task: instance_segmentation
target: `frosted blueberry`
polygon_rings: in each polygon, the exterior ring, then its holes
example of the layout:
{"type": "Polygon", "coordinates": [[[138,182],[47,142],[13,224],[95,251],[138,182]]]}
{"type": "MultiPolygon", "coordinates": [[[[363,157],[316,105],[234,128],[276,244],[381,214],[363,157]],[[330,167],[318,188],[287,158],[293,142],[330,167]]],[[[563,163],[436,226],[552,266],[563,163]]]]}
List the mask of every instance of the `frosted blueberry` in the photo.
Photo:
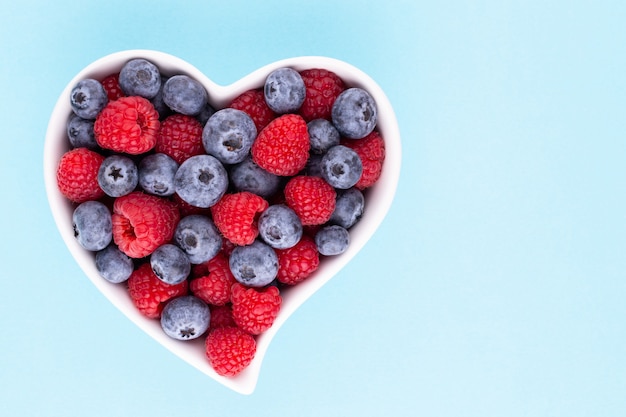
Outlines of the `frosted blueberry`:
{"type": "Polygon", "coordinates": [[[160,196],[169,196],[175,194],[174,178],[179,166],[177,162],[169,156],[163,153],[155,153],[144,157],[138,164],[139,185],[148,193],[160,196]]]}
{"type": "Polygon", "coordinates": [[[206,105],[208,100],[208,94],[205,88],[199,82],[188,76],[183,74],[170,77],[165,83],[163,90],[163,101],[169,108],[175,112],[191,116],[194,116],[200,113],[206,105]]]}
{"type": "Polygon", "coordinates": [[[337,98],[333,104],[331,112],[332,123],[342,136],[352,139],[359,139],[365,137],[374,130],[377,122],[377,108],[374,98],[365,90],[357,87],[353,87],[343,91],[337,98]]]}
{"type": "Polygon", "coordinates": [[[67,125],[67,133],[71,146],[75,148],[82,147],[94,150],[99,147],[95,139],[93,125],[94,127],[94,120],[90,120],[84,119],[74,114],[70,119],[67,125]]]}
{"type": "Polygon", "coordinates": [[[253,121],[248,114],[240,110],[231,108],[225,108],[214,113],[208,120],[203,128],[202,141],[204,148],[208,154],[212,155],[225,164],[233,164],[241,162],[249,155],[250,149],[256,137],[257,133],[256,127],[253,121]]]}
{"type": "Polygon", "coordinates": [[[333,187],[339,189],[347,189],[353,187],[359,180],[362,174],[363,170],[362,162],[358,154],[353,150],[343,145],[336,145],[329,149],[323,156],[320,164],[322,177],[333,187]]]}
{"type": "Polygon", "coordinates": [[[228,175],[222,163],[216,158],[210,155],[195,155],[185,160],[179,167],[175,175],[174,180],[175,191],[182,200],[195,207],[208,208],[214,205],[225,193],[228,187],[228,175]]]}
{"type": "Polygon", "coordinates": [[[71,91],[70,96],[70,104],[72,109],[75,114],[84,119],[95,120],[99,112],[105,107],[108,102],[108,97],[104,88],[100,82],[94,79],[85,79],[78,82],[71,91]]]}
{"type": "Polygon", "coordinates": [[[310,141],[310,151],[314,154],[324,154],[330,147],[340,144],[340,134],[330,121],[325,119],[315,119],[306,124],[307,125],[310,141]]]}
{"type": "Polygon", "coordinates": [[[74,235],[80,245],[85,249],[91,251],[98,251],[107,247],[112,240],[112,217],[108,208],[102,203],[98,201],[92,200],[80,204],[74,209],[72,217],[74,235]]]}
{"type": "Polygon", "coordinates": [[[137,58],[129,61],[121,68],[118,81],[121,89],[128,96],[140,96],[149,100],[154,98],[158,93],[161,87],[161,75],[157,66],[151,62],[141,58],[137,58]]]}
{"type": "Polygon", "coordinates": [[[259,240],[257,240],[250,245],[244,246],[237,246],[231,253],[229,260],[230,269],[237,281],[244,285],[252,287],[262,287],[269,284],[276,278],[278,270],[278,259],[274,249],[259,240]]]}
{"type": "Polygon", "coordinates": [[[358,189],[354,187],[346,190],[338,190],[337,193],[335,209],[329,220],[330,223],[339,225],[347,229],[356,224],[361,217],[364,211],[365,200],[362,192],[358,189]]]}
{"type": "Polygon", "coordinates": [[[344,228],[338,225],[332,225],[328,226],[325,226],[316,233],[314,239],[319,253],[326,256],[338,255],[346,251],[349,245],[349,232],[344,228]]]}
{"type": "Polygon", "coordinates": [[[114,197],[119,197],[128,194],[134,190],[138,184],[139,178],[138,169],[133,160],[128,157],[121,155],[110,155],[102,163],[98,171],[97,179],[101,189],[109,196],[114,197]]]}
{"type": "Polygon", "coordinates": [[[196,214],[183,217],[179,222],[175,230],[173,238],[174,243],[184,251],[192,264],[199,264],[207,261],[213,258],[219,251],[222,245],[222,238],[219,232],[210,218],[203,215],[196,214]]]}
{"type": "Polygon", "coordinates": [[[208,330],[210,323],[210,308],[204,301],[192,295],[187,295],[174,298],[168,302],[163,309],[160,320],[161,326],[164,332],[170,337],[179,340],[192,340],[201,336],[208,330]]]}
{"type": "Polygon", "coordinates": [[[291,113],[297,111],[301,106],[304,101],[306,93],[306,87],[302,78],[298,72],[294,69],[285,67],[274,70],[267,77],[264,86],[264,94],[267,105],[270,109],[279,114],[291,113]]]}
{"type": "Polygon", "coordinates": [[[264,198],[269,198],[277,192],[281,181],[280,177],[269,172],[260,167],[253,161],[251,157],[248,157],[241,162],[232,166],[229,173],[231,183],[239,191],[247,191],[258,195],[264,198]]]}
{"type": "Polygon", "coordinates": [[[95,261],[96,267],[100,275],[106,280],[112,283],[118,283],[125,282],[131,275],[134,269],[133,260],[121,251],[119,249],[115,244],[111,243],[105,248],[97,252],[95,256],[95,261]]]}
{"type": "Polygon", "coordinates": [[[285,205],[281,204],[269,206],[259,217],[258,223],[259,235],[265,243],[276,249],[285,249],[290,248],[297,244],[302,236],[303,230],[302,224],[297,214],[292,209],[285,205]]]}
{"type": "Polygon", "coordinates": [[[162,281],[168,284],[174,285],[182,282],[187,278],[191,271],[191,264],[185,252],[177,246],[173,244],[164,244],[156,249],[150,256],[150,261],[151,267],[155,275],[162,281]]]}

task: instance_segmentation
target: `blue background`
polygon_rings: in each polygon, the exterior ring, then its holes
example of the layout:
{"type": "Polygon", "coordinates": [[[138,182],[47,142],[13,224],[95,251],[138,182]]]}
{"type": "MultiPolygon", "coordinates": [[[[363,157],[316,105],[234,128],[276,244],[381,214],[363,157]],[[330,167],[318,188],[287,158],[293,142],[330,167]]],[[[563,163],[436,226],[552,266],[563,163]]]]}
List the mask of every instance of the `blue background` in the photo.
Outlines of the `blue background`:
{"type": "Polygon", "coordinates": [[[626,416],[626,197],[626,7],[623,1],[321,1],[186,1],[58,1],[45,3],[23,0],[4,5],[0,21],[0,89],[2,212],[0,219],[1,292],[0,403],[6,416],[196,416],[225,415],[278,416],[626,416]],[[97,292],[67,252],[50,214],[43,185],[42,156],[47,120],[62,89],[79,70],[99,57],[122,49],[160,49],[191,62],[219,84],[228,84],[271,61],[299,55],[325,55],[342,59],[364,70],[382,86],[396,110],[403,141],[403,167],[397,197],[385,222],[360,255],[287,321],[268,350],[255,394],[239,396],[183,362],[138,330],[97,292]]]}

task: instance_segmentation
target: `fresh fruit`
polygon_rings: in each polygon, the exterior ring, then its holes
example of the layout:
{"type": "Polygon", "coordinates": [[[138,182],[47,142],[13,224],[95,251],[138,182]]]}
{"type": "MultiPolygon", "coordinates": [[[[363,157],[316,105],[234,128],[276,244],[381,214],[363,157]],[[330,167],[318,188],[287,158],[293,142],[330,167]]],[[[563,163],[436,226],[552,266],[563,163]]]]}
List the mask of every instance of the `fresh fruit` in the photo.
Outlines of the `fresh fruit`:
{"type": "Polygon", "coordinates": [[[78,82],[71,91],[70,96],[70,102],[73,112],[80,117],[84,119],[93,120],[107,104],[108,100],[107,94],[100,82],[94,79],[86,79],[78,82]]]}
{"type": "Polygon", "coordinates": [[[364,212],[365,200],[363,193],[358,188],[354,187],[346,190],[339,190],[337,194],[335,209],[329,220],[330,223],[339,225],[347,229],[353,226],[360,218],[364,212]]]}
{"type": "Polygon", "coordinates": [[[250,363],[254,357],[256,352],[256,343],[253,336],[238,327],[221,327],[210,331],[205,341],[206,357],[213,368],[219,375],[232,377],[237,375],[243,371],[250,363]]]}
{"type": "Polygon", "coordinates": [[[264,86],[264,94],[266,103],[270,109],[279,114],[283,114],[296,112],[305,100],[306,88],[301,76],[297,71],[291,68],[283,67],[272,71],[267,77],[264,86]]]}
{"type": "Polygon", "coordinates": [[[160,153],[165,153],[180,164],[190,157],[203,154],[202,135],[203,128],[201,123],[196,119],[190,116],[179,114],[173,114],[168,116],[161,122],[155,145],[155,152],[160,153]]]}
{"type": "Polygon", "coordinates": [[[300,74],[306,86],[306,97],[299,110],[299,113],[307,122],[316,119],[331,119],[331,112],[334,102],[341,92],[345,90],[345,85],[342,79],[338,75],[331,71],[319,68],[314,68],[301,71],[300,74]]]}
{"type": "Polygon", "coordinates": [[[265,100],[264,92],[262,88],[258,88],[249,90],[236,97],[230,104],[229,107],[243,111],[250,116],[254,122],[258,133],[272,120],[276,117],[276,113],[270,109],[265,100]]]}
{"type": "Polygon", "coordinates": [[[102,163],[98,172],[98,183],[100,187],[108,196],[114,197],[118,197],[131,193],[136,187],[139,180],[138,168],[132,159],[123,155],[116,154],[107,157],[102,163]]]}
{"type": "Polygon", "coordinates": [[[114,244],[109,244],[107,247],[97,252],[95,256],[95,261],[96,267],[100,275],[106,280],[112,283],[121,283],[126,281],[132,273],[134,269],[134,264],[132,259],[119,250],[119,248],[114,244]]]}
{"type": "Polygon", "coordinates": [[[341,144],[350,148],[356,151],[362,161],[363,169],[361,177],[357,183],[356,187],[363,190],[373,185],[377,182],[381,175],[385,157],[385,147],[384,140],[376,130],[364,138],[356,140],[346,139],[342,140],[341,144]]]}
{"type": "Polygon", "coordinates": [[[145,192],[159,196],[170,196],[175,193],[174,178],[179,166],[177,162],[169,156],[164,153],[154,153],[146,156],[139,161],[138,172],[138,183],[145,192]]]}
{"type": "Polygon", "coordinates": [[[193,116],[199,114],[205,107],[208,101],[208,95],[204,87],[198,82],[192,78],[186,75],[179,74],[168,78],[163,87],[163,94],[162,98],[164,103],[173,111],[181,114],[193,116]]]}
{"type": "Polygon", "coordinates": [[[199,214],[192,214],[184,217],[179,221],[174,232],[173,240],[185,253],[192,264],[200,264],[208,261],[214,257],[219,251],[222,245],[222,238],[213,222],[209,217],[199,214]]]}
{"type": "Polygon", "coordinates": [[[189,158],[180,165],[174,177],[174,184],[176,193],[186,202],[196,207],[207,208],[211,207],[219,201],[227,190],[228,184],[228,175],[224,167],[219,160],[210,155],[197,155],[189,158]]]}
{"type": "Polygon", "coordinates": [[[128,96],[140,96],[149,99],[155,98],[161,86],[161,75],[159,70],[155,64],[145,59],[137,58],[139,59],[132,59],[123,66],[119,74],[118,82],[123,92],[128,96]]]}
{"type": "Polygon", "coordinates": [[[307,127],[310,140],[310,152],[314,154],[324,154],[332,147],[340,144],[340,135],[336,128],[332,124],[329,120],[320,118],[318,119],[314,119],[307,123],[307,127]]]}
{"type": "Polygon", "coordinates": [[[101,202],[92,200],[81,203],[74,209],[72,219],[74,231],[74,235],[80,245],[87,250],[92,251],[98,251],[108,246],[112,239],[112,225],[111,214],[108,208],[101,202]]]}
{"type": "Polygon", "coordinates": [[[156,141],[156,136],[160,126],[159,115],[152,104],[146,99],[138,96],[129,96],[111,102],[99,113],[94,124],[94,131],[97,143],[103,148],[116,152],[134,155],[144,153],[154,148],[156,141]]]}
{"type": "Polygon", "coordinates": [[[331,225],[321,228],[315,235],[315,243],[320,254],[327,256],[331,256],[338,255],[346,251],[349,245],[350,238],[349,233],[346,229],[338,225],[331,225]]]}
{"type": "Polygon", "coordinates": [[[125,95],[121,88],[119,84],[119,73],[114,73],[105,77],[100,81],[107,94],[108,100],[111,101],[117,100],[119,98],[125,96],[125,95]]]}
{"type": "Polygon", "coordinates": [[[202,141],[204,148],[208,154],[214,156],[224,164],[234,164],[243,161],[248,155],[251,147],[257,135],[256,127],[253,120],[243,111],[231,108],[225,108],[214,113],[208,120],[204,127],[202,135],[202,141]]]}
{"type": "Polygon", "coordinates": [[[151,254],[155,249],[171,240],[180,217],[178,210],[172,202],[159,197],[146,194],[140,191],[136,191],[127,195],[116,198],[114,202],[112,219],[113,225],[113,239],[123,253],[132,258],[142,258],[151,254]]]}
{"type": "Polygon", "coordinates": [[[343,91],[337,98],[333,104],[331,116],[333,124],[343,137],[354,139],[358,139],[366,136],[373,131],[376,126],[377,120],[377,107],[374,99],[365,89],[354,87],[343,91]]]}
{"type": "Polygon", "coordinates": [[[67,125],[67,132],[70,143],[73,148],[85,147],[97,151],[98,145],[95,139],[93,128],[94,120],[90,120],[84,119],[74,114],[70,119],[67,125]]]}
{"type": "Polygon", "coordinates": [[[259,235],[263,241],[273,248],[278,249],[285,249],[293,246],[301,239],[303,231],[300,219],[294,210],[283,204],[269,206],[260,216],[258,222],[259,235]]]}
{"type": "Polygon", "coordinates": [[[153,271],[159,279],[169,284],[177,284],[186,280],[191,271],[191,264],[185,252],[177,246],[173,244],[166,243],[160,246],[151,253],[150,258],[150,264],[153,271]]]}
{"type": "Polygon", "coordinates": [[[249,287],[262,287],[269,284],[276,278],[278,269],[278,261],[276,253],[270,246],[258,240],[248,245],[236,247],[232,252],[229,259],[230,268],[236,280],[240,283],[249,287]]]}
{"type": "Polygon", "coordinates": [[[61,193],[67,198],[73,202],[80,203],[90,200],[96,200],[105,195],[98,183],[98,171],[105,157],[96,152],[86,148],[75,148],[63,154],[59,162],[56,175],[57,185],[61,193]]]}
{"type": "Polygon", "coordinates": [[[232,286],[236,281],[229,267],[228,257],[221,252],[205,264],[207,268],[206,274],[192,279],[190,282],[190,289],[193,294],[211,305],[218,306],[222,306],[230,302],[230,292],[232,286]]]}
{"type": "Polygon", "coordinates": [[[319,253],[313,238],[307,235],[303,235],[299,242],[294,246],[290,248],[282,250],[276,250],[279,264],[277,279],[281,283],[289,285],[294,285],[302,281],[310,276],[318,269],[320,261],[319,253]]]}
{"type": "Polygon", "coordinates": [[[269,123],[258,135],[251,148],[251,154],[255,163],[272,174],[283,176],[291,176],[296,174],[305,167],[309,154],[310,145],[306,122],[297,114],[287,114],[278,117],[269,123]]]}
{"type": "Polygon", "coordinates": [[[231,290],[232,312],[233,318],[238,327],[253,335],[258,335],[270,328],[279,312],[282,301],[278,288],[274,286],[270,286],[262,289],[254,288],[248,288],[238,283],[233,285],[231,290]]]}
{"type": "Polygon", "coordinates": [[[211,213],[216,226],[224,237],[236,245],[248,245],[252,243],[258,235],[258,215],[267,209],[268,203],[261,197],[246,191],[239,192],[225,195],[211,208],[211,213]]]}
{"type": "Polygon", "coordinates": [[[363,169],[362,163],[360,157],[354,150],[342,145],[337,145],[330,148],[323,156],[320,165],[322,177],[332,186],[336,189],[347,189],[352,187],[360,180],[363,169]]]}
{"type": "Polygon", "coordinates": [[[299,217],[303,225],[318,225],[327,222],[335,209],[336,199],[336,191],[323,178],[311,176],[302,175],[291,178],[285,187],[284,192],[287,205],[294,210],[299,217]]]}
{"type": "Polygon", "coordinates": [[[192,295],[185,295],[173,299],[166,304],[162,311],[160,319],[161,326],[166,335],[178,340],[191,340],[199,338],[206,332],[209,327],[210,321],[210,310],[208,305],[200,299],[192,295]]]}
{"type": "Polygon", "coordinates": [[[245,160],[231,167],[229,173],[230,182],[237,190],[250,192],[266,199],[274,195],[278,191],[281,181],[280,177],[269,172],[260,167],[248,156],[245,160]]]}

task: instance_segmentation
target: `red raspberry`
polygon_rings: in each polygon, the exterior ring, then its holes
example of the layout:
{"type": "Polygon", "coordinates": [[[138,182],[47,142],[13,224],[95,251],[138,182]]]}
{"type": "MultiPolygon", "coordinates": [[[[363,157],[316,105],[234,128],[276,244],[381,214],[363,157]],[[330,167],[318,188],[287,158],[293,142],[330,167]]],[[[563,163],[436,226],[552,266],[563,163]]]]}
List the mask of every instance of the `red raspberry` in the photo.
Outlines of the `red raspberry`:
{"type": "Polygon", "coordinates": [[[385,144],[383,139],[377,131],[374,131],[362,139],[342,139],[341,143],[346,146],[354,150],[359,156],[363,165],[363,171],[361,177],[355,186],[362,190],[371,186],[378,180],[381,174],[383,165],[385,158],[385,144]]]}
{"type": "Polygon", "coordinates": [[[243,111],[250,116],[254,122],[258,133],[277,116],[268,106],[265,100],[263,89],[253,89],[245,92],[238,96],[230,103],[229,107],[243,111]]]}
{"type": "Polygon", "coordinates": [[[285,198],[287,205],[295,211],[304,226],[323,224],[329,220],[335,208],[336,200],[336,193],[333,187],[320,177],[308,176],[302,175],[291,178],[286,185],[284,191],[285,198]]]}
{"type": "Polygon", "coordinates": [[[228,258],[221,252],[213,258],[205,263],[209,273],[194,279],[190,282],[190,288],[193,294],[207,303],[213,305],[219,306],[224,305],[230,301],[230,295],[231,287],[236,281],[230,269],[228,258]]]}
{"type": "Polygon", "coordinates": [[[281,176],[291,176],[296,174],[304,168],[309,157],[310,141],[306,122],[301,116],[294,114],[285,114],[274,119],[259,133],[251,149],[251,154],[254,162],[269,172],[281,176]]]}
{"type": "Polygon", "coordinates": [[[59,190],[65,197],[74,202],[81,203],[90,200],[95,200],[104,196],[104,192],[99,186],[97,177],[99,168],[105,157],[94,151],[84,148],[75,148],[65,153],[61,158],[57,170],[56,177],[59,190]]]}
{"type": "Polygon", "coordinates": [[[199,155],[204,153],[204,148],[202,142],[202,136],[203,128],[200,122],[193,117],[187,115],[177,114],[173,114],[164,119],[161,123],[159,131],[156,140],[155,151],[166,154],[180,164],[185,160],[192,156],[199,155]]]}
{"type": "Polygon", "coordinates": [[[278,258],[279,267],[277,276],[277,280],[282,283],[289,285],[293,285],[302,281],[311,275],[319,266],[320,259],[316,244],[311,236],[303,235],[301,239],[296,245],[291,248],[276,251],[278,258]]]}
{"type": "Polygon", "coordinates": [[[217,305],[210,305],[210,324],[209,329],[215,329],[225,327],[237,327],[232,316],[232,307],[229,305],[215,306],[217,305]]]}
{"type": "Polygon", "coordinates": [[[250,364],[254,357],[256,352],[256,341],[252,336],[241,329],[237,327],[224,327],[211,330],[205,341],[206,356],[210,364],[219,375],[226,376],[236,376],[250,364]]]}
{"type": "Polygon", "coordinates": [[[321,118],[330,120],[331,116],[332,105],[341,92],[345,90],[345,85],[342,79],[333,72],[323,69],[310,69],[299,72],[306,86],[306,94],[305,99],[298,113],[308,122],[314,119],[321,118]]]}
{"type": "Polygon", "coordinates": [[[121,251],[131,258],[140,258],[150,255],[155,249],[171,240],[180,217],[178,210],[174,204],[168,200],[141,192],[137,191],[118,198],[114,201],[112,218],[113,226],[113,239],[121,251]]]}
{"type": "Polygon", "coordinates": [[[252,243],[258,235],[258,216],[270,205],[260,196],[246,191],[231,194],[225,194],[216,204],[211,207],[211,211],[213,219],[215,225],[224,237],[236,245],[248,245],[252,243]]]}
{"type": "Polygon", "coordinates": [[[109,75],[102,80],[101,83],[105,90],[107,94],[109,101],[114,101],[120,98],[125,96],[125,94],[122,90],[119,84],[119,73],[115,73],[109,75]]]}
{"type": "Polygon", "coordinates": [[[130,96],[109,102],[105,108],[99,114],[94,124],[94,132],[97,143],[103,148],[127,154],[140,154],[153,149],[156,143],[156,137],[160,126],[159,115],[150,101],[142,97],[136,96],[130,96]]]}
{"type": "Polygon", "coordinates": [[[167,301],[175,297],[188,294],[188,285],[186,280],[178,284],[173,285],[165,283],[155,275],[149,263],[144,263],[137,268],[131,275],[127,281],[129,294],[133,303],[142,314],[149,318],[159,318],[164,307],[167,301]]]}
{"type": "Polygon", "coordinates": [[[264,289],[252,288],[248,288],[238,283],[232,285],[231,295],[233,319],[238,326],[245,331],[254,335],[258,335],[270,328],[279,312],[282,300],[278,288],[274,286],[270,286],[264,289]]]}

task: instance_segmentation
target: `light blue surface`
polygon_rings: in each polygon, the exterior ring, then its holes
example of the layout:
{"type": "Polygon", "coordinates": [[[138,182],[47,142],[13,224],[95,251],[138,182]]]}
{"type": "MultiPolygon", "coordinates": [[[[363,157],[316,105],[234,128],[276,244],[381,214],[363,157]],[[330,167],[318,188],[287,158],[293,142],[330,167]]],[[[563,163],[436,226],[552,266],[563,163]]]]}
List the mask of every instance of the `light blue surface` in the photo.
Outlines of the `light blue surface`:
{"type": "Polygon", "coordinates": [[[594,416],[626,416],[626,30],[626,7],[623,1],[355,1],[251,2],[59,1],[42,4],[25,0],[4,5],[0,20],[0,89],[2,206],[0,252],[3,267],[1,288],[0,407],[5,416],[434,416],[594,416]],[[311,299],[282,328],[268,351],[255,394],[246,397],[230,391],[158,346],[97,293],[65,249],[50,215],[43,186],[42,153],[47,120],[60,92],[75,73],[95,59],[115,51],[136,48],[163,50],[191,62],[220,84],[227,84],[274,60],[301,55],[325,55],[342,59],[364,70],[383,87],[396,110],[403,141],[403,169],[396,200],[380,230],[352,263],[311,299]]]}

